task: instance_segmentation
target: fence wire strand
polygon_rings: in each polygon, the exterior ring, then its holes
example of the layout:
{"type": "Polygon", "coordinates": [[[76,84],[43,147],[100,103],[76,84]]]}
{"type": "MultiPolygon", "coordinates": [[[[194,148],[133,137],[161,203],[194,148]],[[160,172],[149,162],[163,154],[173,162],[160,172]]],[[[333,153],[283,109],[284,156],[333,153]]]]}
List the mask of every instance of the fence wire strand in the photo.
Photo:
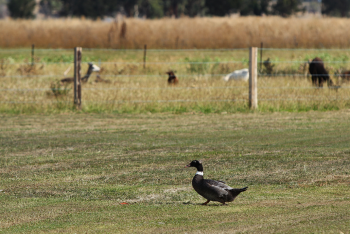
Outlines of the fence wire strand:
{"type": "MultiPolygon", "coordinates": [[[[83,88],[84,91],[119,91],[128,90],[132,91],[141,90],[147,91],[168,90],[225,90],[244,89],[248,92],[247,84],[246,86],[230,86],[194,87],[190,86],[180,87],[88,87],[83,88]]],[[[259,101],[349,101],[350,99],[345,97],[333,97],[338,95],[336,92],[330,96],[298,94],[289,95],[267,94],[259,94],[259,101]]],[[[241,99],[191,99],[161,100],[121,100],[99,101],[84,101],[84,103],[106,104],[145,103],[179,103],[198,102],[239,102],[248,101],[248,97],[241,99]]],[[[246,58],[241,60],[219,61],[198,61],[164,62],[146,61],[147,66],[166,65],[202,65],[225,64],[237,64],[248,65],[249,62],[246,58]]],[[[232,49],[148,49],[147,52],[195,52],[236,51],[248,51],[248,48],[232,49]]],[[[44,65],[72,65],[74,62],[24,62],[16,63],[3,60],[0,64],[3,66],[44,65]]],[[[0,88],[0,92],[41,92],[66,90],[63,88],[0,88]]],[[[323,88],[318,87],[278,86],[275,87],[263,85],[258,87],[258,89],[267,91],[272,90],[318,90],[323,88]]],[[[0,103],[5,104],[47,104],[62,103],[71,104],[71,101],[44,100],[42,101],[5,101],[3,99],[0,103]]],[[[267,74],[260,71],[257,76],[266,78],[273,77],[308,77],[305,73],[278,73],[267,74]]],[[[123,78],[165,78],[167,75],[133,75],[107,74],[102,77],[123,78]]],[[[0,76],[0,78],[51,78],[55,77],[66,78],[59,74],[52,74],[48,75],[10,75],[0,76]]],[[[274,51],[278,50],[285,51],[350,51],[350,49],[285,49],[263,48],[262,51],[274,51]]],[[[146,62],[116,62],[94,61],[92,62],[101,66],[108,65],[133,65],[142,66],[146,62]]],[[[106,49],[84,48],[83,51],[137,52],[141,52],[145,49],[106,49]]],[[[229,74],[180,74],[176,75],[183,78],[192,77],[223,77],[229,74]]],[[[275,60],[270,60],[269,64],[308,64],[308,61],[294,60],[287,61],[275,60]]],[[[36,52],[43,53],[66,52],[70,51],[73,52],[73,49],[35,49],[36,52]]],[[[0,52],[11,53],[26,52],[30,52],[32,49],[0,49],[0,52]]],[[[325,64],[349,64],[350,61],[324,61],[325,64]]],[[[350,86],[344,86],[334,88],[348,90],[350,86]]],[[[258,64],[263,65],[264,61],[259,61],[258,64]]],[[[329,76],[324,74],[319,74],[316,76],[329,76]]],[[[86,65],[89,62],[81,62],[86,65]]]]}

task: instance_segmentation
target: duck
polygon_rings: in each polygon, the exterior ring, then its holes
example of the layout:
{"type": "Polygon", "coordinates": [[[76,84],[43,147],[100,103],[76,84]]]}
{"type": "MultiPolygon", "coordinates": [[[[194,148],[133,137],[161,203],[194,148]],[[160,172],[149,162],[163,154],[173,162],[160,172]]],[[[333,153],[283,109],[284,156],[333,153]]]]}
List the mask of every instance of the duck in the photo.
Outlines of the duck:
{"type": "Polygon", "coordinates": [[[198,169],[192,181],[192,185],[195,191],[200,195],[208,200],[201,205],[207,205],[211,201],[216,201],[222,203],[222,205],[227,205],[226,202],[231,202],[242,192],[246,191],[249,187],[239,188],[240,189],[233,188],[227,185],[222,181],[218,181],[214,180],[204,179],[203,174],[203,166],[201,161],[197,160],[193,160],[192,162],[184,167],[194,167],[198,169]]]}

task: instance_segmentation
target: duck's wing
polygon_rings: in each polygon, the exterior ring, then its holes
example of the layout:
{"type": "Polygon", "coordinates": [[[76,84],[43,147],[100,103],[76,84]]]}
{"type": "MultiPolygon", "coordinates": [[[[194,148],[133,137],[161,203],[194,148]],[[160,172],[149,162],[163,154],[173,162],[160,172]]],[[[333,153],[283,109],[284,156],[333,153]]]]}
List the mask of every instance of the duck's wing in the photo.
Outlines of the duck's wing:
{"type": "Polygon", "coordinates": [[[207,179],[203,181],[210,186],[220,189],[229,190],[233,189],[233,188],[225,184],[225,182],[221,181],[210,180],[207,179]]]}

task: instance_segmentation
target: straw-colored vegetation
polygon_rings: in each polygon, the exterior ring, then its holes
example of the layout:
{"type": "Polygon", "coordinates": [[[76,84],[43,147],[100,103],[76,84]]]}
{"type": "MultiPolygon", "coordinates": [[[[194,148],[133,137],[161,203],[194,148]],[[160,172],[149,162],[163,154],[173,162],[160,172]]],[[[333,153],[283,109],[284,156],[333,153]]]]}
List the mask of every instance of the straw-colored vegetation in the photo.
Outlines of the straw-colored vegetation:
{"type": "Polygon", "coordinates": [[[348,233],[350,224],[350,163],[349,152],[350,131],[349,112],[345,111],[296,113],[207,115],[195,114],[172,115],[166,114],[142,115],[69,114],[61,115],[0,115],[0,208],[0,233],[299,233],[348,233]],[[205,176],[212,179],[223,180],[233,187],[249,186],[248,190],[227,206],[220,206],[216,201],[201,207],[205,200],[192,189],[191,180],[195,173],[195,168],[184,168],[192,159],[203,159],[205,176]]]}
{"type": "MultiPolygon", "coordinates": [[[[96,82],[96,74],[92,74],[87,84],[83,84],[82,95],[83,111],[90,112],[115,112],[119,113],[158,112],[200,112],[209,113],[234,112],[248,111],[248,82],[226,82],[222,80],[224,75],[234,70],[248,67],[248,50],[194,51],[147,51],[147,62],[145,68],[143,62],[143,51],[83,50],[83,62],[93,61],[101,67],[100,77],[109,83],[96,82]],[[175,70],[180,81],[177,86],[168,86],[165,72],[169,70],[175,70]]],[[[348,95],[348,83],[340,81],[335,74],[347,69],[350,52],[341,50],[329,51],[287,51],[265,50],[263,60],[270,59],[274,65],[271,72],[262,65],[261,73],[266,75],[259,76],[258,93],[260,111],[298,111],[340,109],[349,108],[350,102],[348,95]],[[310,79],[307,75],[308,65],[304,62],[316,56],[323,58],[334,82],[343,86],[337,90],[327,88],[321,89],[316,89],[312,87],[310,79]]],[[[0,86],[0,95],[1,99],[0,108],[2,112],[26,113],[31,112],[68,112],[72,110],[73,98],[73,85],[61,86],[58,81],[64,77],[63,73],[71,66],[71,70],[66,76],[73,76],[73,70],[71,62],[73,58],[73,50],[37,50],[34,55],[37,62],[33,67],[30,62],[30,50],[3,50],[1,54],[3,63],[2,76],[0,86]]],[[[82,64],[82,73],[86,73],[87,65],[82,64]]]]}
{"type": "Polygon", "coordinates": [[[246,48],[252,46],[259,46],[262,41],[267,47],[282,48],[293,48],[297,47],[310,48],[347,48],[350,44],[350,33],[348,29],[350,19],[330,18],[291,18],[269,17],[251,17],[227,18],[190,18],[149,20],[133,19],[125,19],[125,28],[122,21],[114,22],[109,22],[73,19],[41,20],[4,20],[0,21],[1,32],[0,37],[0,47],[4,48],[15,47],[28,47],[33,44],[40,48],[72,48],[78,46],[86,48],[143,48],[145,43],[150,48],[246,48]]]}

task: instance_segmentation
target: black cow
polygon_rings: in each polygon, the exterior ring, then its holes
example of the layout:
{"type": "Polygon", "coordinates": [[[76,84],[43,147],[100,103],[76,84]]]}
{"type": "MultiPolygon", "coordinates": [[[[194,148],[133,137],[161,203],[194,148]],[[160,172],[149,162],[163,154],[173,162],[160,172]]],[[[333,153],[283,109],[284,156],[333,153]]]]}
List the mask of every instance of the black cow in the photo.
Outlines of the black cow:
{"type": "Polygon", "coordinates": [[[323,60],[317,57],[316,56],[309,64],[309,71],[312,76],[312,83],[314,86],[323,87],[323,83],[326,82],[327,82],[328,86],[333,86],[333,83],[329,76],[329,75],[324,66],[323,60]]]}

